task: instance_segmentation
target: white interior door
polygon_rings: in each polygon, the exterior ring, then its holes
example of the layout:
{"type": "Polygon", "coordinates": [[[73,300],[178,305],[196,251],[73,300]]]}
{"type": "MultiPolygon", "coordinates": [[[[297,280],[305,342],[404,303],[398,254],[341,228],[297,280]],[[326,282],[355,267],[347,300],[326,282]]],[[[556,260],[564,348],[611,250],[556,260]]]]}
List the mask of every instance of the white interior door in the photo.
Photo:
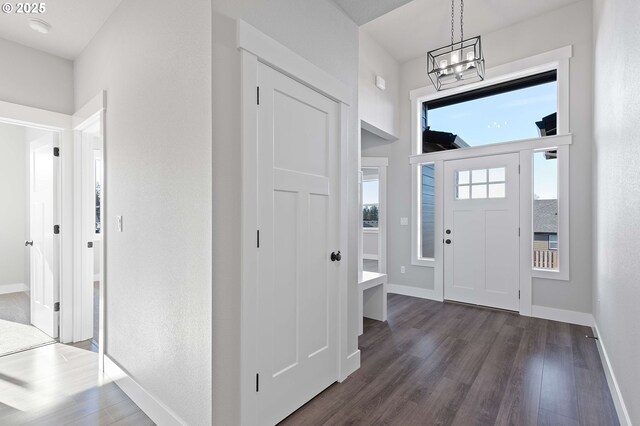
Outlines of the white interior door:
{"type": "Polygon", "coordinates": [[[30,143],[30,265],[31,323],[38,328],[53,338],[58,337],[58,313],[54,307],[59,298],[58,281],[59,264],[58,259],[58,242],[54,232],[56,214],[57,184],[57,169],[54,160],[53,150],[57,137],[54,133],[48,133],[30,143]]]}
{"type": "Polygon", "coordinates": [[[259,244],[258,255],[258,340],[257,345],[259,372],[258,380],[259,418],[265,424],[276,424],[338,379],[337,292],[339,269],[347,265],[330,259],[330,253],[339,251],[339,160],[338,156],[339,104],[261,63],[258,70],[260,97],[258,109],[258,201],[259,244]]]}
{"type": "Polygon", "coordinates": [[[517,311],[519,307],[519,160],[518,153],[450,161],[445,162],[444,171],[445,186],[444,207],[444,259],[445,299],[517,311]]]}

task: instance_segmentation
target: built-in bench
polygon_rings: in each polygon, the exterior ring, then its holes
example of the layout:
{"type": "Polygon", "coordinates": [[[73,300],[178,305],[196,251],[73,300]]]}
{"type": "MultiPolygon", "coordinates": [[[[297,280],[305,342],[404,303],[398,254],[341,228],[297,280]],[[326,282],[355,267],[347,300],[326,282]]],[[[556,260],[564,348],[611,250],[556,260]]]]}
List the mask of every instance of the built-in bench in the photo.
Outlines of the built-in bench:
{"type": "Polygon", "coordinates": [[[380,321],[387,321],[387,282],[388,278],[386,274],[377,273],[373,272],[363,271],[361,279],[359,283],[359,335],[363,334],[363,318],[365,317],[380,321]]]}

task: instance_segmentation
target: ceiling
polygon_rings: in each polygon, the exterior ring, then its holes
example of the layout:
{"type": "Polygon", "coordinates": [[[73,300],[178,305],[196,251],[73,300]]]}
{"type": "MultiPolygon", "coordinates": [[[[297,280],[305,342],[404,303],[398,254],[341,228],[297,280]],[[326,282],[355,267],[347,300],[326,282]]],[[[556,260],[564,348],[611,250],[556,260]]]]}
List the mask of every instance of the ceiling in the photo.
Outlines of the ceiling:
{"type": "MultiPolygon", "coordinates": [[[[451,2],[444,0],[414,0],[362,26],[378,43],[400,63],[425,55],[427,51],[450,44],[451,34],[451,2]]],[[[576,2],[576,0],[476,0],[465,2],[464,19],[465,37],[485,34],[576,2]]],[[[456,0],[456,38],[459,39],[459,0],[456,0]]]]}
{"type": "Polygon", "coordinates": [[[84,49],[122,0],[54,0],[46,3],[46,12],[42,14],[32,14],[0,13],[0,37],[18,43],[68,59],[75,59],[84,49]],[[28,25],[28,18],[37,18],[48,22],[51,26],[50,32],[46,34],[41,34],[31,29],[28,25]]]}
{"type": "Polygon", "coordinates": [[[377,18],[411,1],[412,0],[333,0],[356,24],[361,25],[377,18]]]}

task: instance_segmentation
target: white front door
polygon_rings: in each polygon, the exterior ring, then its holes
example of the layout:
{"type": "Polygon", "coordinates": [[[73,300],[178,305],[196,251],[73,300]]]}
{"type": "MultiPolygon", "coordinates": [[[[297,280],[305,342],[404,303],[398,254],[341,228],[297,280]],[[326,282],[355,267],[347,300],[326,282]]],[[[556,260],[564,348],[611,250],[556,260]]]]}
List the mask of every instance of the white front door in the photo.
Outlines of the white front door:
{"type": "Polygon", "coordinates": [[[444,171],[445,186],[444,207],[444,261],[445,299],[517,311],[519,311],[519,154],[507,154],[445,162],[444,171]]]}
{"type": "Polygon", "coordinates": [[[343,262],[330,260],[331,252],[338,252],[339,232],[339,104],[265,65],[260,64],[258,70],[260,97],[258,111],[258,219],[259,224],[257,325],[258,333],[257,351],[258,361],[258,417],[262,424],[276,424],[338,379],[337,298],[339,269],[347,265],[343,262]]]}
{"type": "Polygon", "coordinates": [[[52,133],[48,133],[30,143],[30,176],[29,180],[30,190],[30,283],[31,305],[31,323],[54,339],[58,336],[58,314],[54,307],[59,298],[58,289],[58,244],[57,237],[54,232],[57,192],[56,180],[57,176],[54,160],[53,150],[57,136],[52,133]]]}

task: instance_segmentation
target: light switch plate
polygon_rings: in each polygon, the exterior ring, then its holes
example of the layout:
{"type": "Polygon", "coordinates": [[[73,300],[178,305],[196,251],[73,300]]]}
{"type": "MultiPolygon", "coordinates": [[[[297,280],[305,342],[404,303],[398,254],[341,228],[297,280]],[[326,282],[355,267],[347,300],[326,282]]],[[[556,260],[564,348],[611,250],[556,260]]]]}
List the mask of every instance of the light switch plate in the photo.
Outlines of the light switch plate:
{"type": "Polygon", "coordinates": [[[400,222],[401,226],[408,226],[408,218],[406,217],[401,217],[401,218],[400,222]]]}

